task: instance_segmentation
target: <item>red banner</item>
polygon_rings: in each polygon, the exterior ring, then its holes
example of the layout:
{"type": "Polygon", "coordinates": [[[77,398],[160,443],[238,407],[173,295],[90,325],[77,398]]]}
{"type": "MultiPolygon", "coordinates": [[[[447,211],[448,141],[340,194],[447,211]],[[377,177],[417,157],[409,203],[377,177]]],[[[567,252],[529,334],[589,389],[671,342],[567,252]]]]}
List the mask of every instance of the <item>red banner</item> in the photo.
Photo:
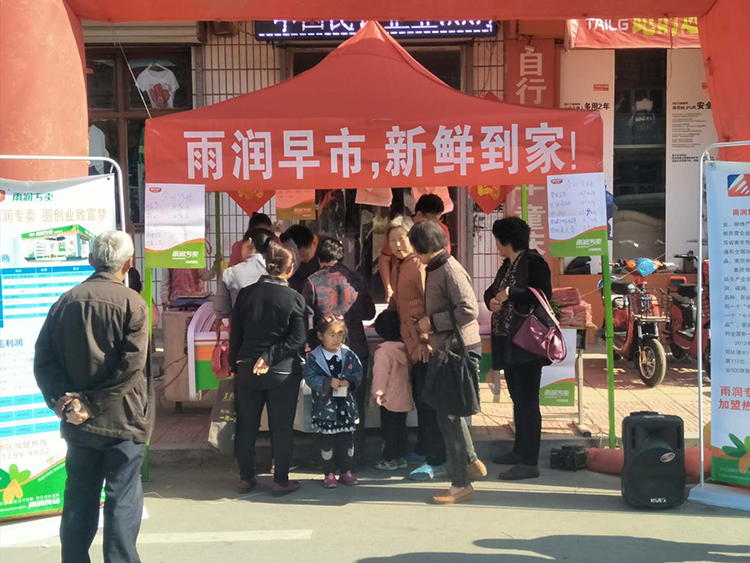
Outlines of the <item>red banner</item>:
{"type": "Polygon", "coordinates": [[[583,48],[590,49],[637,48],[700,48],[697,17],[684,17],[680,18],[657,18],[607,19],[591,18],[567,21],[566,46],[569,49],[583,48]]]}
{"type": "Polygon", "coordinates": [[[248,191],[229,192],[230,196],[245,213],[249,216],[260,209],[273,197],[275,192],[271,191],[257,190],[252,190],[248,191]]]}
{"type": "Polygon", "coordinates": [[[489,214],[496,210],[499,205],[503,203],[508,193],[514,189],[512,186],[472,186],[468,188],[468,192],[480,208],[487,214],[489,214]]]}
{"type": "Polygon", "coordinates": [[[555,104],[555,50],[554,39],[534,39],[530,40],[506,40],[506,89],[505,98],[507,102],[539,108],[553,108],[555,104]]]}
{"type": "Polygon", "coordinates": [[[372,21],[312,69],[288,81],[206,107],[147,120],[145,142],[148,182],[204,184],[209,191],[369,188],[483,185],[545,184],[547,174],[602,171],[603,125],[597,112],[523,107],[484,100],[456,91],[431,74],[372,21]]]}

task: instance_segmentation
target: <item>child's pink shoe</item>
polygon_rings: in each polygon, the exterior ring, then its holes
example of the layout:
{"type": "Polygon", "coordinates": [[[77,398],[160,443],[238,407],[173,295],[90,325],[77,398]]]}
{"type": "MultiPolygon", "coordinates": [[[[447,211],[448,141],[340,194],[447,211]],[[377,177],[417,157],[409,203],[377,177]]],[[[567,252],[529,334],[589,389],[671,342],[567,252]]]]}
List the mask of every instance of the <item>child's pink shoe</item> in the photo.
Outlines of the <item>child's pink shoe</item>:
{"type": "Polygon", "coordinates": [[[347,471],[347,472],[341,475],[339,479],[340,483],[346,486],[354,486],[358,484],[358,478],[353,475],[351,471],[347,471]]]}
{"type": "Polygon", "coordinates": [[[326,475],[323,483],[324,488],[331,489],[337,488],[337,483],[334,473],[329,473],[331,474],[326,475]]]}

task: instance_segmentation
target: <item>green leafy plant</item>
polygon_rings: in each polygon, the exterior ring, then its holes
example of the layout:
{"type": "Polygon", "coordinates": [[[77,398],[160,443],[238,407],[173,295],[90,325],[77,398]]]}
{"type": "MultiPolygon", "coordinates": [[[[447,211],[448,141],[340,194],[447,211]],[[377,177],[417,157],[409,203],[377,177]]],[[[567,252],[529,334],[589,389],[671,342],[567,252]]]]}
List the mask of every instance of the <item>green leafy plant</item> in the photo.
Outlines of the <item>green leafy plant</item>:
{"type": "Polygon", "coordinates": [[[725,446],[721,449],[725,454],[738,459],[743,457],[750,452],[750,436],[745,438],[745,443],[732,433],[728,436],[735,446],[725,446]]]}

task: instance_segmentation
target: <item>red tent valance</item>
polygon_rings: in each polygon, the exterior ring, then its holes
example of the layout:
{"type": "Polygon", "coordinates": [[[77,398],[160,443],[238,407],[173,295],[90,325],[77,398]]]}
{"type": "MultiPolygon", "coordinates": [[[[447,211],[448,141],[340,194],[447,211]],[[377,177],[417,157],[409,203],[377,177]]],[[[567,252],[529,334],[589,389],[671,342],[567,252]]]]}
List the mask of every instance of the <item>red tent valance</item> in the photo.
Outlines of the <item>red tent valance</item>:
{"type": "Polygon", "coordinates": [[[284,83],[203,108],[147,121],[146,130],[146,163],[149,182],[203,183],[212,191],[307,189],[452,185],[517,185],[523,183],[543,183],[548,173],[594,172],[602,169],[603,125],[597,111],[544,110],[489,101],[460,93],[447,86],[415,61],[378,23],[370,23],[313,69],[284,83]]]}

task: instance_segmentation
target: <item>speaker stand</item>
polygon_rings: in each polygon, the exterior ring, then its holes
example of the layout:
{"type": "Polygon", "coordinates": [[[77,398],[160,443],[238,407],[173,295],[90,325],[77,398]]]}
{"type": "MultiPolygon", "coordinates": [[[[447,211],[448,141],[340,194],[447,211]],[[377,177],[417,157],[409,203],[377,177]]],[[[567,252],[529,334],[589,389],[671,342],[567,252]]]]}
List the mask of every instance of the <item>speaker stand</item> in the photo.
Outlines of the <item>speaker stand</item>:
{"type": "Polygon", "coordinates": [[[750,490],[712,483],[706,483],[702,485],[695,486],[690,492],[688,498],[691,501],[703,504],[746,511],[750,511],[750,490]]]}

